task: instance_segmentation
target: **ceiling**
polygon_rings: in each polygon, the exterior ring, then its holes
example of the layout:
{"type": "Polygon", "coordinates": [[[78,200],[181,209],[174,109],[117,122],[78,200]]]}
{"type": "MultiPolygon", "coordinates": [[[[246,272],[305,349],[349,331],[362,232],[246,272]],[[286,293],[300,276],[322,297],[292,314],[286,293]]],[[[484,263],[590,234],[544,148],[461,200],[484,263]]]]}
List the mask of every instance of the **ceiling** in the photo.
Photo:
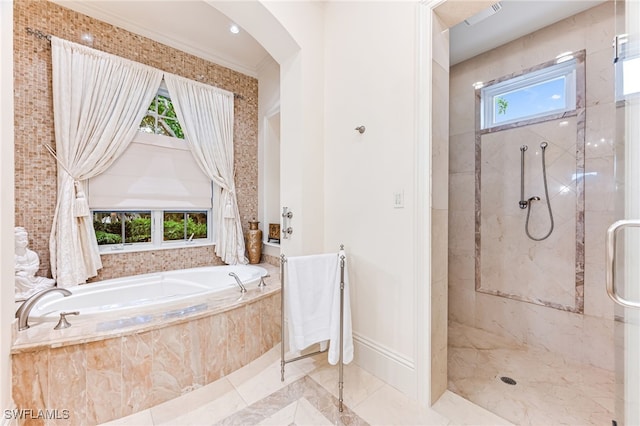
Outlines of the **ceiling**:
{"type": "Polygon", "coordinates": [[[453,65],[499,46],[602,3],[605,0],[573,0],[569,1],[549,0],[501,0],[502,9],[495,14],[471,26],[467,25],[464,21],[450,29],[450,64],[453,65]]]}
{"type": "MultiPolygon", "coordinates": [[[[232,34],[229,30],[232,21],[204,0],[127,1],[121,0],[51,0],[56,3],[84,14],[232,69],[256,77],[260,65],[270,57],[261,45],[247,33],[241,29],[239,34],[232,34]]],[[[601,3],[605,0],[502,0],[502,10],[471,27],[461,22],[450,30],[451,49],[450,58],[453,65],[601,3]]]]}
{"type": "Polygon", "coordinates": [[[232,34],[229,30],[232,21],[212,6],[201,0],[132,1],[114,0],[51,0],[60,5],[108,23],[210,61],[254,77],[261,63],[271,57],[253,37],[241,29],[238,34],[232,34]]]}

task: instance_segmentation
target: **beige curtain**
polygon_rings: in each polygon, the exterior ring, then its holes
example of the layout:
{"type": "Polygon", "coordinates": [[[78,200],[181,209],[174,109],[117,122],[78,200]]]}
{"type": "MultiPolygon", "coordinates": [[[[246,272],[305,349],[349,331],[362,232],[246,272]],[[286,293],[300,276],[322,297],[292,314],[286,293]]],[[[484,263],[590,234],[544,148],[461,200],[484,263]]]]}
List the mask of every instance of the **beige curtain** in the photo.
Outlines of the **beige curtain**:
{"type": "Polygon", "coordinates": [[[217,186],[217,191],[214,191],[214,211],[217,234],[216,253],[226,264],[249,263],[245,257],[245,246],[235,190],[233,162],[234,163],[233,141],[234,105],[233,94],[223,90],[174,75],[165,74],[164,78],[173,104],[194,157],[201,168],[217,186]]]}
{"type": "Polygon", "coordinates": [[[159,87],[162,77],[162,71],[52,36],[52,63],[54,120],[56,147],[56,155],[58,162],[58,185],[57,202],[50,239],[50,251],[52,274],[60,288],[86,282],[88,278],[95,276],[102,266],[88,205],[84,192],[84,185],[86,180],[103,172],[121,155],[133,138],[138,127],[159,87]]]}

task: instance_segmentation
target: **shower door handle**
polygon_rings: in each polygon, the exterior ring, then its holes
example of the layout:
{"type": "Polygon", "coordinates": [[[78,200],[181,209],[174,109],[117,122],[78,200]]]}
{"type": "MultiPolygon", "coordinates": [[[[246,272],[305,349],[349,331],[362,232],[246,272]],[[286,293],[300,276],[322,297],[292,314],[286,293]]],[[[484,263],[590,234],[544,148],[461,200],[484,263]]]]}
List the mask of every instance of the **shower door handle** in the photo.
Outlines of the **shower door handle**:
{"type": "Polygon", "coordinates": [[[640,220],[621,220],[614,223],[608,228],[606,236],[605,252],[606,262],[605,268],[606,270],[606,289],[609,296],[612,300],[621,306],[640,309],[640,302],[628,300],[622,297],[616,292],[615,281],[616,246],[616,239],[618,231],[625,227],[640,227],[640,220]]]}

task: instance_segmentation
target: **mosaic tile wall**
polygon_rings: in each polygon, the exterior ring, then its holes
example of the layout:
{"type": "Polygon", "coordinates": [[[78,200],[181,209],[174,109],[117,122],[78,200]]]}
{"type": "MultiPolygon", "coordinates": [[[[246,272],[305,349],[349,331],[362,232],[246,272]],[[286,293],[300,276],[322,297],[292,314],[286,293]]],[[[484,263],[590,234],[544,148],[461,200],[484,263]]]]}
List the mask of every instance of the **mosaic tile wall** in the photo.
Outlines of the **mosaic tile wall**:
{"type": "MultiPolygon", "coordinates": [[[[257,185],[258,179],[257,145],[258,141],[258,84],[257,79],[221,66],[43,0],[15,0],[14,5],[15,116],[15,168],[16,226],[25,226],[29,232],[30,248],[39,254],[41,262],[40,275],[50,276],[49,239],[56,198],[56,163],[41,144],[48,143],[55,147],[52,104],[51,65],[51,50],[48,42],[27,33],[28,27],[75,42],[80,42],[80,36],[87,32],[93,34],[94,40],[91,47],[236,93],[234,133],[236,180],[239,208],[243,229],[248,229],[248,220],[257,217],[258,203],[257,185]]],[[[193,248],[142,252],[131,254],[111,254],[102,257],[104,267],[97,278],[102,279],[166,270],[222,263],[215,255],[213,247],[193,248]]]]}

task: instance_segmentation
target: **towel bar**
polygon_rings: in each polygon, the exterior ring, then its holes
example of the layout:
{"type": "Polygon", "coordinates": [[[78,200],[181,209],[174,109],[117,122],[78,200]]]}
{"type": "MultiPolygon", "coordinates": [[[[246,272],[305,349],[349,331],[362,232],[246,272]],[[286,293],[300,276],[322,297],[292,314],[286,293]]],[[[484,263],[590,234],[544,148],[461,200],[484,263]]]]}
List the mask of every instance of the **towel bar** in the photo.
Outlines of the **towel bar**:
{"type": "MultiPolygon", "coordinates": [[[[339,368],[339,381],[338,385],[339,393],[339,411],[343,412],[344,364],[343,360],[344,344],[344,292],[345,286],[344,281],[345,257],[344,253],[339,255],[340,265],[340,326],[339,343],[340,347],[338,364],[339,368]]],[[[323,353],[328,351],[329,347],[324,350],[320,350],[289,359],[285,359],[284,331],[285,311],[285,264],[287,261],[285,254],[281,254],[280,258],[281,300],[281,381],[284,381],[285,365],[308,357],[323,353]]],[[[344,250],[344,246],[340,245],[340,251],[344,250]]]]}

